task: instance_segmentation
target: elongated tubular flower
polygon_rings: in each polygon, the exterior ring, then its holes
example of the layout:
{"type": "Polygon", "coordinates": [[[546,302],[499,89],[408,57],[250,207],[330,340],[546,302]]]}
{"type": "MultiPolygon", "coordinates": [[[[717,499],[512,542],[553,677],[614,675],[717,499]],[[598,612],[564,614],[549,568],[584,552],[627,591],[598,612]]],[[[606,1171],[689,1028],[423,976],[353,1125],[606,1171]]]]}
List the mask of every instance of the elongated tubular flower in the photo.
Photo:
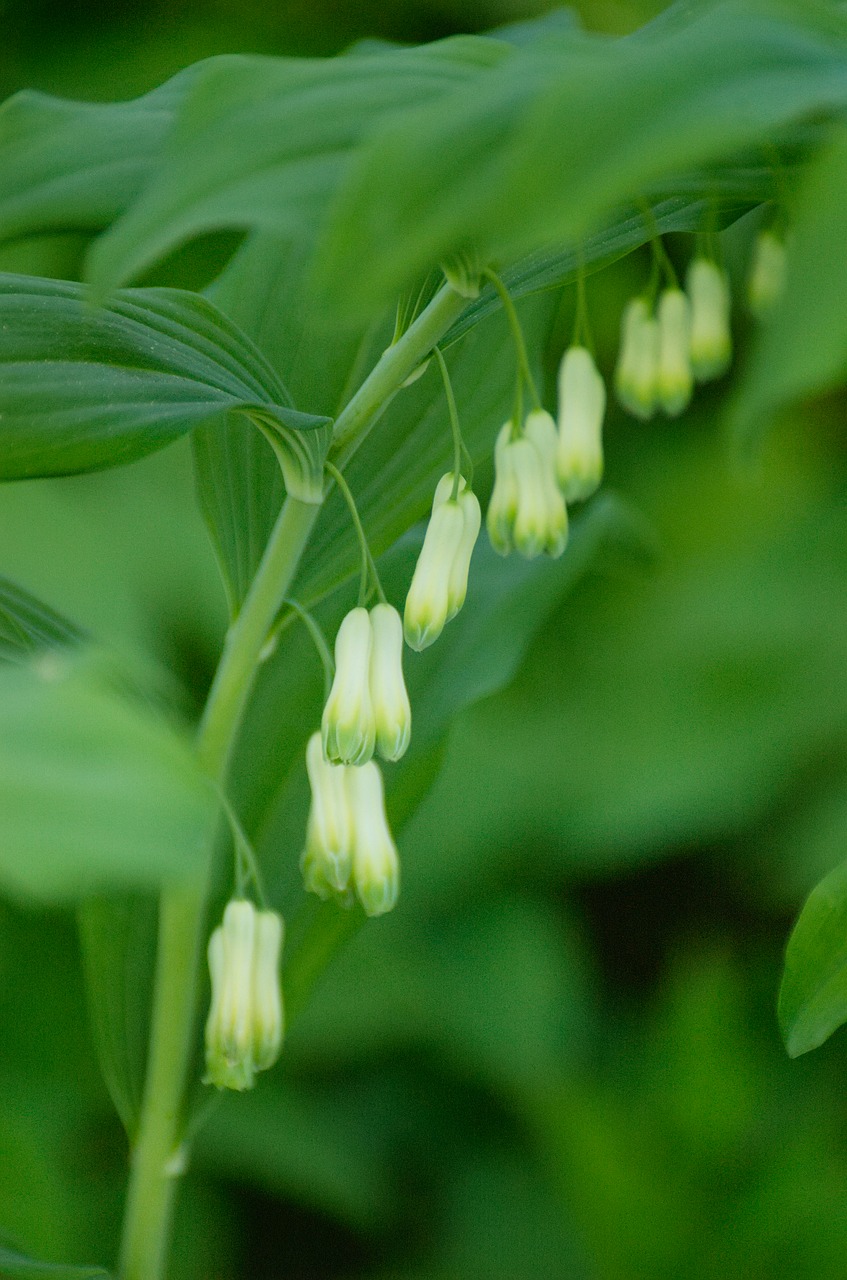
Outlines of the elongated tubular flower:
{"type": "Polygon", "coordinates": [[[759,233],[754,244],[752,260],[747,287],[749,306],[754,315],[761,319],[774,307],[784,289],[786,269],[786,255],[784,243],[773,230],[765,230],[759,233]]]}
{"type": "Polygon", "coordinates": [[[547,533],[543,550],[551,557],[556,559],[563,553],[568,541],[568,518],[564,498],[558,485],[556,468],[558,444],[558,435],[555,420],[546,410],[538,409],[528,414],[524,424],[524,436],[535,445],[542,461],[542,480],[547,511],[547,533]]]}
{"type": "Polygon", "coordinates": [[[283,936],[282,918],[273,911],[259,911],[256,916],[252,991],[253,999],[252,1021],[253,1033],[253,1055],[255,1071],[264,1071],[278,1060],[282,1044],[284,1020],[282,996],[279,974],[280,958],[283,936]]]}
{"type": "MultiPolygon", "coordinates": [[[[471,559],[481,526],[481,509],[476,495],[468,488],[464,477],[459,476],[459,490],[456,500],[463,514],[464,528],[455,553],[448,580],[448,622],[461,610],[466,598],[471,559]]],[[[451,499],[454,477],[451,471],[441,478],[435,492],[433,509],[451,499]]]]}
{"type": "Polygon", "coordinates": [[[705,382],[720,377],[729,367],[732,354],[732,339],[730,325],[731,294],[726,274],[715,262],[705,258],[696,258],[689,265],[686,280],[691,312],[690,351],[692,371],[697,382],[705,382]]]}
{"type": "Polygon", "coordinates": [[[525,433],[514,439],[513,423],[507,422],[499,433],[495,447],[495,482],[486,517],[486,524],[492,546],[500,554],[505,555],[514,549],[529,560],[545,552],[554,556],[561,554],[567,538],[567,517],[564,502],[555,482],[556,429],[552,418],[542,410],[528,416],[525,433]]]}
{"type": "Polygon", "coordinates": [[[350,611],[343,619],[336,638],[335,649],[336,674],[322,717],[323,748],[326,759],[334,763],[362,764],[370,759],[374,750],[376,731],[370,692],[370,662],[372,642],[371,622],[367,609],[359,606],[350,611]]]}
{"type": "Polygon", "coordinates": [[[316,732],[310,737],[306,751],[306,762],[311,791],[311,806],[307,822],[305,844],[300,861],[305,889],[324,899],[335,893],[344,895],[349,889],[352,867],[353,833],[349,799],[345,781],[347,766],[330,764],[324,757],[320,733],[316,732]]]}
{"type": "Polygon", "coordinates": [[[281,918],[275,912],[260,912],[247,900],[233,900],[227,904],[222,921],[210,938],[208,952],[212,997],[205,1032],[207,1072],[204,1080],[221,1088],[242,1090],[253,1086],[256,1072],[272,1065],[279,1055],[282,1040],[283,1016],[279,974],[279,961],[283,931],[281,918]]]}
{"type": "Polygon", "coordinates": [[[659,339],[658,325],[645,298],[639,296],[629,302],[622,315],[620,352],[614,378],[617,397],[623,407],[641,420],[647,420],[655,414],[658,386],[659,339]]]}
{"type": "Polygon", "coordinates": [[[693,379],[690,357],[691,333],[690,304],[684,292],[675,287],[663,291],[658,304],[659,350],[657,385],[657,396],[660,407],[670,416],[677,416],[686,408],[691,398],[693,387],[693,379]]]}
{"type": "Polygon", "coordinates": [[[373,761],[359,768],[346,770],[346,782],[353,820],[354,841],[353,858],[353,879],[356,893],[367,915],[374,916],[386,913],[395,906],[399,889],[399,862],[396,848],[389,828],[385,810],[382,777],[378,767],[373,761]]]}
{"type": "Polygon", "coordinates": [[[370,690],[376,734],[376,749],[385,760],[394,761],[400,759],[407,749],[411,734],[411,708],[402,672],[403,625],[398,612],[388,604],[380,603],[372,608],[370,614],[372,637],[370,660],[370,690]]]}
{"type": "Polygon", "coordinates": [[[478,500],[468,489],[463,478],[459,476],[459,492],[456,499],[452,498],[453,474],[449,473],[440,480],[435,492],[431,515],[405,604],[404,631],[407,645],[420,652],[436,640],[446,624],[460,609],[465,599],[469,566],[480,523],[478,500]]]}
{"type": "Polygon", "coordinates": [[[605,385],[591,354],[585,347],[572,346],[564,354],[558,372],[558,444],[556,456],[558,480],[566,502],[583,501],[594,493],[602,480],[603,466],[602,428],[606,402],[605,385]]]}

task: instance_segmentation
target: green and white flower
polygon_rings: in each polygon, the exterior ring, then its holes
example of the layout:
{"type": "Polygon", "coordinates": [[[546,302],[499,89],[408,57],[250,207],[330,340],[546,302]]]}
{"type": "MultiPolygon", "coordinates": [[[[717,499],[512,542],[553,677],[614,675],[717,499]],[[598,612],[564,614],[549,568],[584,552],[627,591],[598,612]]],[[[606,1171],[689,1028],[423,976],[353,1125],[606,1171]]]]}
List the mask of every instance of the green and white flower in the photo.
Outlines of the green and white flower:
{"type": "Polygon", "coordinates": [[[335,649],[336,674],[322,716],[322,735],[324,754],[329,762],[362,765],[373,756],[376,736],[376,729],[370,690],[370,670],[372,642],[372,627],[367,609],[360,606],[350,611],[343,619],[336,638],[335,649]]]}
{"type": "Polygon", "coordinates": [[[500,431],[495,446],[495,482],[486,517],[487,528],[492,547],[504,556],[515,549],[528,560],[544,553],[556,557],[565,549],[568,528],[566,508],[555,479],[557,436],[554,420],[546,411],[539,410],[528,415],[523,433],[515,437],[513,422],[507,422],[500,431]]]}
{"type": "Polygon", "coordinates": [[[458,612],[465,600],[470,561],[481,523],[481,515],[477,498],[467,487],[464,478],[460,476],[458,497],[453,499],[454,475],[449,473],[440,480],[435,492],[431,516],[406,600],[404,616],[404,631],[407,644],[417,651],[423,650],[436,640],[445,626],[458,612]]]}
{"type": "Polygon", "coordinates": [[[705,258],[695,258],[688,267],[686,282],[691,314],[690,337],[690,353],[692,373],[697,381],[704,382],[720,377],[730,365],[732,352],[732,339],[730,325],[731,294],[726,273],[712,260],[705,258]]]}
{"type": "Polygon", "coordinates": [[[395,761],[401,758],[408,746],[411,734],[411,709],[402,671],[403,637],[403,625],[397,610],[384,602],[373,607],[370,612],[372,639],[370,658],[370,692],[376,735],[376,749],[385,760],[395,761]]]}
{"type": "Polygon", "coordinates": [[[784,289],[787,263],[784,241],[772,230],[766,230],[759,233],[754,244],[752,261],[747,286],[749,309],[760,319],[768,314],[779,299],[784,289]]]}
{"type": "Polygon", "coordinates": [[[640,420],[647,420],[655,414],[658,391],[659,343],[659,327],[645,297],[637,297],[629,302],[622,315],[620,351],[614,377],[616,394],[622,406],[640,420]]]}
{"type": "Polygon", "coordinates": [[[345,780],[348,766],[333,764],[325,760],[320,733],[316,732],[310,737],[306,751],[306,763],[311,792],[311,805],[307,822],[305,844],[300,861],[305,889],[324,899],[334,894],[343,894],[348,891],[351,877],[353,837],[352,818],[345,780]]]}
{"type": "Polygon", "coordinates": [[[693,377],[691,365],[691,321],[689,300],[684,292],[677,288],[668,288],[661,293],[658,306],[659,348],[656,389],[659,406],[670,416],[677,416],[686,408],[690,401],[693,389],[693,377]]]}
{"type": "Polygon", "coordinates": [[[209,941],[208,956],[212,992],[210,1009],[205,1029],[206,1081],[220,1088],[243,1090],[253,1086],[256,1072],[270,1067],[278,1058],[282,1042],[283,1013],[279,974],[279,964],[283,933],[282,920],[275,912],[258,911],[250,901],[233,900],[227,904],[221,924],[214,931],[209,941]]]}
{"type": "Polygon", "coordinates": [[[353,880],[356,893],[367,916],[381,915],[391,910],[396,903],[399,889],[399,864],[397,850],[390,831],[385,810],[382,776],[374,761],[358,768],[347,769],[345,778],[353,822],[353,880]]]}
{"type": "Polygon", "coordinates": [[[560,364],[558,376],[558,441],[556,460],[558,480],[566,502],[582,501],[594,494],[602,479],[604,462],[603,458],[602,431],[606,402],[605,385],[588,348],[575,345],[567,350],[560,364]]]}

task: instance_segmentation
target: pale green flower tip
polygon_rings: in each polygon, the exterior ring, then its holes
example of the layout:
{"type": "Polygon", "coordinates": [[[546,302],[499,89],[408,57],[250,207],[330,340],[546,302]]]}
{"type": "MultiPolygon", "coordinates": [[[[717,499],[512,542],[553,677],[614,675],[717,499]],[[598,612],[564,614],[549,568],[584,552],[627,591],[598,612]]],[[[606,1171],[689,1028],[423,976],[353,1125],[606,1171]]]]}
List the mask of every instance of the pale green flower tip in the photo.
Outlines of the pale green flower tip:
{"type": "Polygon", "coordinates": [[[603,477],[603,420],[606,410],[606,387],[590,352],[584,347],[570,347],[564,354],[559,370],[559,439],[556,454],[556,473],[565,502],[582,502],[598,488],[603,477]]]}
{"type": "Polygon", "coordinates": [[[689,404],[693,389],[693,377],[690,358],[691,330],[691,309],[687,296],[679,288],[668,288],[661,294],[658,307],[659,349],[658,373],[656,388],[659,405],[667,415],[678,416],[689,404]]]}
{"type": "Polygon", "coordinates": [[[370,663],[370,687],[376,734],[376,748],[384,759],[396,762],[405,752],[411,739],[411,708],[403,677],[402,664],[404,626],[396,609],[385,603],[380,603],[371,610],[370,616],[373,638],[370,663]]]}
{"type": "Polygon", "coordinates": [[[773,230],[766,230],[759,233],[754,244],[753,255],[747,288],[749,308],[757,318],[762,319],[772,310],[784,291],[787,266],[785,244],[773,230]]]}
{"type": "Polygon", "coordinates": [[[355,830],[354,867],[353,875],[356,893],[367,915],[383,914],[396,904],[399,887],[399,865],[397,851],[392,838],[385,811],[382,777],[377,765],[372,762],[362,768],[350,771],[347,776],[355,830]]]}
{"type": "Polygon", "coordinates": [[[351,876],[352,821],[345,779],[347,766],[330,764],[324,757],[320,733],[314,733],[307,744],[306,763],[311,789],[311,806],[307,823],[305,844],[300,863],[306,890],[324,899],[347,890],[351,876]]]}
{"type": "Polygon", "coordinates": [[[358,607],[348,612],[339,628],[335,645],[336,673],[322,716],[322,734],[325,757],[333,763],[360,764],[370,759],[374,750],[376,733],[370,695],[369,678],[372,631],[368,609],[358,607]]]}
{"type": "Polygon", "coordinates": [[[560,484],[566,504],[584,502],[596,492],[602,482],[604,468],[602,455],[594,458],[580,457],[572,457],[563,462],[560,455],[558,475],[560,484]]]}
{"type": "Polygon", "coordinates": [[[450,590],[451,576],[462,542],[465,530],[465,518],[460,504],[445,497],[439,504],[434,501],[432,513],[406,599],[404,613],[404,635],[410,648],[420,652],[437,639],[448,619],[452,602],[450,590]]]}
{"type": "Polygon", "coordinates": [[[691,306],[691,340],[690,351],[692,372],[698,382],[711,381],[723,375],[731,364],[732,350],[732,338],[730,324],[731,297],[728,279],[725,272],[710,259],[699,258],[692,260],[687,273],[686,284],[691,306]]]}
{"type": "Polygon", "coordinates": [[[655,414],[656,403],[660,337],[658,322],[651,315],[646,299],[639,297],[630,301],[624,311],[622,319],[620,352],[614,376],[615,391],[620,404],[634,416],[646,422],[655,414]]]}
{"type": "Polygon", "coordinates": [[[256,1071],[266,1069],[278,1058],[282,1040],[282,1001],[279,977],[279,959],[283,933],[282,919],[275,912],[260,912],[247,900],[232,900],[226,907],[221,925],[214,930],[209,942],[208,955],[212,995],[205,1031],[206,1063],[205,1081],[219,1087],[242,1091],[253,1086],[256,1071]]]}

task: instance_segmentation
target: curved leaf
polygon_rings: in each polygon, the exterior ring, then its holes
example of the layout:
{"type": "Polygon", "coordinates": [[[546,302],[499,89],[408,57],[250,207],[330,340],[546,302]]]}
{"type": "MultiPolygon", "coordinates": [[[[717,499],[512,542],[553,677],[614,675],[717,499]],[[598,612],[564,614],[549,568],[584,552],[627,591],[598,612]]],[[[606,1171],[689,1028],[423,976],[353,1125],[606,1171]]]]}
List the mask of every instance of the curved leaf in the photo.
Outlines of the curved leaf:
{"type": "Polygon", "coordinates": [[[157,887],[163,881],[183,881],[204,872],[218,807],[215,795],[187,743],[161,716],[117,687],[102,666],[91,658],[81,662],[56,652],[38,656],[31,664],[0,666],[0,885],[17,897],[48,902],[68,901],[98,891],[157,887]]]}
{"type": "Polygon", "coordinates": [[[77,628],[7,578],[0,578],[0,659],[18,659],[29,656],[41,649],[73,646],[82,640],[82,634],[77,628]]]}
{"type": "Polygon", "coordinates": [[[274,439],[289,490],[306,501],[320,500],[323,460],[329,437],[329,420],[298,413],[272,369],[251,342],[208,301],[193,294],[167,289],[132,290],[121,293],[106,308],[94,309],[87,303],[82,285],[7,274],[0,277],[0,480],[92,470],[133,460],[164,445],[208,419],[238,410],[274,439]]]}
{"type": "Polygon", "coordinates": [[[50,1263],[35,1260],[0,1244],[0,1276],[13,1280],[108,1280],[109,1273],[100,1267],[50,1263]]]}
{"type": "Polygon", "coordinates": [[[779,1020],[787,1051],[792,1058],[818,1047],[840,1026],[847,1021],[847,861],[826,877],[811,893],[801,913],[788,944],[779,1001],[779,1020]]]}

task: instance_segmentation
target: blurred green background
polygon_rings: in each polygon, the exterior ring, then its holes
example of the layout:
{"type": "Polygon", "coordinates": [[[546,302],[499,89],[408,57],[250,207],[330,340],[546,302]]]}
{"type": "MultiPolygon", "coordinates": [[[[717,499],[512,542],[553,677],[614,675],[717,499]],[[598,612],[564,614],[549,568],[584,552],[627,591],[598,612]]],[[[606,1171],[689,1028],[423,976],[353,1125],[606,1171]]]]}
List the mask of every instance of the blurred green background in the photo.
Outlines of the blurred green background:
{"type": "MultiPolygon", "coordinates": [[[[847,1277],[847,1137],[843,1038],[792,1064],[779,1043],[774,1007],[785,938],[805,892],[844,856],[847,818],[847,469],[837,396],[782,427],[753,471],[738,464],[720,431],[725,387],[717,386],[681,421],[637,424],[612,409],[607,433],[607,484],[642,513],[650,554],[601,557],[542,631],[512,686],[461,714],[450,735],[443,770],[423,806],[398,834],[406,878],[399,911],[361,932],[341,956],[291,1035],[282,1065],[249,1096],[224,1100],[201,1138],[179,1211],[175,1277],[399,1277],[588,1280],[847,1277]]],[[[189,449],[181,445],[134,466],[100,475],[0,488],[0,570],[105,638],[168,664],[198,705],[212,672],[226,617],[217,571],[193,498],[189,449]]],[[[42,1257],[110,1262],[102,1246],[118,1229],[126,1145],[100,1080],[88,1031],[74,921],[0,905],[0,1227],[42,1257]]],[[[132,97],[199,57],[224,51],[331,53],[366,35],[419,41],[532,16],[547,6],[520,0],[406,0],[389,6],[328,0],[70,4],[5,0],[0,75],[3,97],[24,85],[84,98],[132,97]]],[[[620,308],[645,266],[636,256],[592,281],[589,296],[604,372],[611,373],[620,308]]],[[[577,7],[588,27],[623,32],[662,5],[587,0],[577,7]]],[[[751,231],[741,224],[724,236],[739,286],[751,231]]],[[[739,361],[744,361],[749,324],[738,308],[739,361]]],[[[690,245],[670,244],[683,263],[690,245]]]]}

